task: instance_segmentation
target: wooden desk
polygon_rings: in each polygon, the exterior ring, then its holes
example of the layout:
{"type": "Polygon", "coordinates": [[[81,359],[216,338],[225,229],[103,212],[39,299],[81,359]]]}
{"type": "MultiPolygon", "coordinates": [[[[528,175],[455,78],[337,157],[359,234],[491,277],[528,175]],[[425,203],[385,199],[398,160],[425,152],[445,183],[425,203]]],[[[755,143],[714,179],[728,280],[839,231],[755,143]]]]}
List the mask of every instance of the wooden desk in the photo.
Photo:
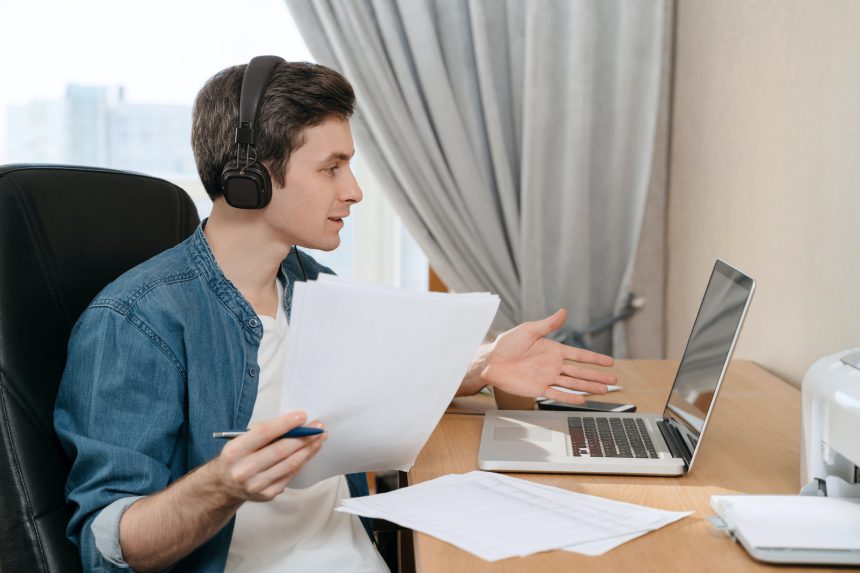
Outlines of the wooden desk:
{"type": "MultiPolygon", "coordinates": [[[[510,474],[530,480],[574,491],[675,511],[696,510],[691,516],[625,544],[597,558],[559,551],[489,563],[435,538],[415,532],[414,539],[416,570],[420,573],[432,572],[615,571],[745,571],[777,569],[752,560],[741,546],[713,529],[706,517],[714,513],[709,507],[710,495],[741,492],[795,494],[799,489],[800,391],[748,361],[735,361],[729,371],[693,471],[687,476],[677,478],[534,474],[510,474]]],[[[453,412],[445,415],[408,475],[410,485],[446,474],[475,471],[483,418],[481,414],[491,403],[491,397],[456,399],[453,412]]],[[[639,412],[661,412],[677,367],[677,361],[619,361],[614,369],[624,390],[609,395],[607,401],[636,403],[639,412]]],[[[792,567],[791,572],[803,570],[792,567]]]]}

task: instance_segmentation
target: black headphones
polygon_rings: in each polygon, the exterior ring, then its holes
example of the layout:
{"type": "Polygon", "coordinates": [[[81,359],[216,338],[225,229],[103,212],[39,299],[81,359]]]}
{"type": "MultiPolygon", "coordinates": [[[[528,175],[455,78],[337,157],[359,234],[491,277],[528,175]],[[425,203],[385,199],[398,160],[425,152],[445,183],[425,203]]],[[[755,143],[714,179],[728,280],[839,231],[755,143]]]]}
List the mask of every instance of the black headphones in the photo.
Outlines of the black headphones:
{"type": "Polygon", "coordinates": [[[255,56],[247,66],[243,78],[239,106],[239,121],[235,132],[236,158],[224,167],[221,177],[221,185],[226,202],[233,207],[243,209],[260,209],[269,204],[272,194],[271,179],[265,167],[257,161],[256,149],[257,137],[257,122],[266,88],[275,66],[285,60],[277,56],[255,56]],[[242,146],[246,147],[242,158],[242,146]]]}

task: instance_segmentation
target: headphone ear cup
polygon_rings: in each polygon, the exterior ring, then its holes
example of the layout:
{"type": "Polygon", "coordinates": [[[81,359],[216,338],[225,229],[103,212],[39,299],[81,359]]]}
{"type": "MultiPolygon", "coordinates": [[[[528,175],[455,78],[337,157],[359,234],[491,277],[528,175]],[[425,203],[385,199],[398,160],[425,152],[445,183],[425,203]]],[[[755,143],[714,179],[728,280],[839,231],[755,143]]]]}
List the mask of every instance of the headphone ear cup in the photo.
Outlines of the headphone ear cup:
{"type": "Polygon", "coordinates": [[[256,162],[249,165],[240,167],[234,159],[222,170],[221,183],[224,196],[227,203],[234,208],[247,209],[260,209],[266,207],[271,200],[272,192],[271,179],[265,167],[256,162]]]}

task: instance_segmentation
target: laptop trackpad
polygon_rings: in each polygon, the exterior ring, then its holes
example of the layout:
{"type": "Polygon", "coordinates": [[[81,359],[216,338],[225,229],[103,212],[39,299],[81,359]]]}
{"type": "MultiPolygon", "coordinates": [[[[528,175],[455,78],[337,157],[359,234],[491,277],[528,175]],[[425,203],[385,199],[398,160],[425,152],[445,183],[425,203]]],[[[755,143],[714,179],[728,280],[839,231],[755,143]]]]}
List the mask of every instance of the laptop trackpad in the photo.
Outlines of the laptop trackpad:
{"type": "Polygon", "coordinates": [[[517,441],[548,442],[552,440],[552,431],[544,428],[526,427],[517,426],[515,427],[496,427],[494,433],[494,440],[499,441],[517,441]]]}

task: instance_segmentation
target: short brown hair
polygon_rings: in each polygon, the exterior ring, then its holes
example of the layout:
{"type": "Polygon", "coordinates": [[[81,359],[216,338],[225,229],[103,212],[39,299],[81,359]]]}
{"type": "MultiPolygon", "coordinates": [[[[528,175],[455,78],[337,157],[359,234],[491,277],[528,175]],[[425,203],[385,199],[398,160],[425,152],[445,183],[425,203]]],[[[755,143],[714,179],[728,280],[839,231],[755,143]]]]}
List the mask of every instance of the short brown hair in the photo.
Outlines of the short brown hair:
{"type": "MultiPolygon", "coordinates": [[[[347,120],[354,112],[355,96],[350,84],[340,73],[321,65],[305,62],[284,62],[276,65],[266,89],[258,121],[256,152],[258,161],[267,163],[271,178],[280,185],[284,184],[287,165],[291,153],[302,145],[303,130],[319,124],[332,116],[347,120]]],[[[220,71],[207,81],[196,97],[193,108],[191,141],[198,172],[207,194],[213,199],[223,194],[220,176],[225,165],[236,156],[235,132],[238,122],[238,111],[242,80],[247,65],[238,65],[220,71]]]]}

